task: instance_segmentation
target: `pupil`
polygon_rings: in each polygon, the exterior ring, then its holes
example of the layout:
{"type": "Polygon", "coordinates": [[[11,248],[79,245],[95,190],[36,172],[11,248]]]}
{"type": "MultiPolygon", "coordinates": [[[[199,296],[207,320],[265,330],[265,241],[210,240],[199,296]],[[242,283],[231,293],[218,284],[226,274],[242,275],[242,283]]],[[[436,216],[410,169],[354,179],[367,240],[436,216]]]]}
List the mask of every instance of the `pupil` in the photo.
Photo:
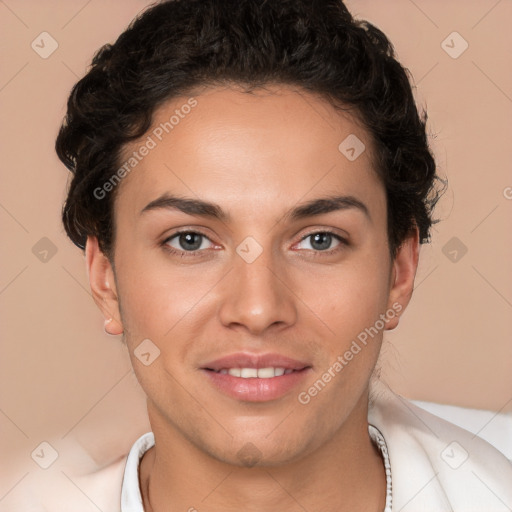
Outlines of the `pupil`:
{"type": "Polygon", "coordinates": [[[194,233],[186,233],[180,235],[179,240],[181,247],[185,250],[190,251],[198,249],[201,245],[201,235],[194,233]]]}
{"type": "Polygon", "coordinates": [[[331,243],[331,235],[328,233],[317,233],[313,235],[312,247],[315,249],[320,250],[324,250],[329,248],[331,243]]]}

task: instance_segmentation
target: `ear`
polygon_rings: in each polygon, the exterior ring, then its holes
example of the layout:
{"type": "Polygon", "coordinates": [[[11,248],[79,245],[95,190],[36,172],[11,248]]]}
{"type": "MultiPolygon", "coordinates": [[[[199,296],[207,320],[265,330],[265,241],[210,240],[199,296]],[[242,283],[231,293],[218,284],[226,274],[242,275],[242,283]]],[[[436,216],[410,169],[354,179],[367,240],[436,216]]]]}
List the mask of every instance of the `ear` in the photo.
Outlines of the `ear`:
{"type": "Polygon", "coordinates": [[[105,318],[105,331],[107,334],[116,335],[123,333],[123,327],[120,318],[120,311],[117,291],[115,283],[114,272],[110,261],[99,248],[97,237],[88,236],[85,251],[86,267],[93,299],[105,318]]]}
{"type": "Polygon", "coordinates": [[[419,259],[419,233],[416,227],[413,232],[406,238],[399,248],[393,262],[391,272],[390,289],[388,301],[388,310],[392,310],[398,313],[386,321],[386,330],[394,329],[399,323],[399,316],[407,306],[411,298],[414,287],[414,281],[419,259]]]}

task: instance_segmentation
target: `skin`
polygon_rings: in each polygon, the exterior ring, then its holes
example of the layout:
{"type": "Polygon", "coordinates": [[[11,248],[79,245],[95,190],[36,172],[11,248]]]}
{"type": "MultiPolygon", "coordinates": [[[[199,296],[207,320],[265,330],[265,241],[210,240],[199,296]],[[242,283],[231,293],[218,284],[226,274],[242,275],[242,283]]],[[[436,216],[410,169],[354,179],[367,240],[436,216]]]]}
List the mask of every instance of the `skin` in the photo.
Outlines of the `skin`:
{"type": "MultiPolygon", "coordinates": [[[[419,250],[417,231],[410,234],[392,260],[388,246],[385,191],[373,167],[371,137],[355,117],[340,112],[316,96],[287,87],[272,87],[249,94],[234,87],[205,89],[195,96],[198,104],[138,165],[122,182],[115,201],[116,246],[112,263],[100,252],[96,238],[88,237],[86,259],[92,293],[106,320],[109,334],[123,334],[138,379],[147,396],[148,414],[157,445],[143,457],[139,476],[146,510],[253,511],[382,511],[385,499],[385,476],[382,459],[370,440],[367,427],[369,385],[382,343],[382,331],[307,405],[299,404],[297,394],[309,388],[351,345],[352,341],[396,303],[405,309],[411,297],[419,250]],[[312,368],[303,384],[277,400],[260,403],[240,401],[220,393],[199,370],[205,362],[236,352],[277,353],[309,363],[312,368]],[[223,220],[187,214],[172,208],[140,211],[164,192],[216,203],[230,216],[223,220]],[[346,208],[293,221],[284,214],[305,202],[335,194],[354,197],[368,207],[368,215],[358,208],[346,208]],[[165,250],[165,240],[182,228],[206,235],[195,256],[174,255],[165,250]],[[350,133],[363,141],[367,149],[352,163],[337,148],[350,133]],[[134,350],[147,337],[160,349],[160,356],[147,367],[134,356],[134,350]],[[249,264],[235,250],[248,235],[258,241],[263,253],[249,264]],[[328,250],[320,250],[308,234],[331,231],[347,240],[347,245],[333,238],[328,250]],[[238,452],[249,442],[257,447],[257,464],[245,464],[238,452]]],[[[154,127],[168,119],[189,97],[173,99],[155,112],[154,127]]],[[[186,253],[177,236],[166,244],[186,253]]],[[[386,322],[385,329],[393,329],[399,323],[398,315],[386,322]]],[[[125,156],[141,145],[140,141],[126,148],[125,156]]]]}

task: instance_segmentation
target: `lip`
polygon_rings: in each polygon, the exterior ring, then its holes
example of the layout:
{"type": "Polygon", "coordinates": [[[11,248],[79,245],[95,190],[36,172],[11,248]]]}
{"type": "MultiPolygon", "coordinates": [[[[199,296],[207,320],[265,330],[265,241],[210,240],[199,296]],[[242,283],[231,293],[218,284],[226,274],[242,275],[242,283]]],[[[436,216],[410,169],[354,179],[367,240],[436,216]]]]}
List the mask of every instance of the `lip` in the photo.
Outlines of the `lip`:
{"type": "Polygon", "coordinates": [[[200,369],[212,386],[222,393],[238,401],[253,402],[266,402],[279,399],[291,391],[306,379],[311,370],[311,365],[279,354],[260,354],[239,353],[223,357],[207,363],[200,369]],[[217,372],[225,368],[265,368],[267,367],[284,368],[293,372],[286,374],[266,379],[260,378],[243,378],[217,372]]]}
{"type": "Polygon", "coordinates": [[[208,369],[218,371],[224,368],[252,368],[281,367],[286,369],[299,370],[312,366],[307,363],[278,354],[273,353],[261,354],[238,353],[228,355],[202,365],[202,369],[208,369]]]}

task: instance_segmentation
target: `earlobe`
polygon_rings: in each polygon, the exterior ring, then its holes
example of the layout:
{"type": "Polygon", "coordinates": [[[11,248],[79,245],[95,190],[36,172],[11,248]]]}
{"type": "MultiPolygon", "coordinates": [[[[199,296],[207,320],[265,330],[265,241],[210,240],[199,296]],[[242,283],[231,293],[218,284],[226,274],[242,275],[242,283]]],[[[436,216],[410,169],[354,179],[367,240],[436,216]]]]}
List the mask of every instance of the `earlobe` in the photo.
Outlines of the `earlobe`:
{"type": "Polygon", "coordinates": [[[113,269],[111,263],[104,253],[100,250],[97,237],[88,236],[85,251],[86,267],[93,299],[105,318],[105,324],[104,329],[107,334],[116,335],[123,333],[123,327],[120,319],[119,304],[113,269]]]}
{"type": "Polygon", "coordinates": [[[110,317],[104,321],[104,330],[106,334],[111,335],[116,335],[123,334],[123,329],[121,323],[122,322],[114,322],[114,318],[110,317]]]}
{"type": "Polygon", "coordinates": [[[388,302],[388,310],[392,310],[396,313],[386,321],[386,330],[392,330],[398,325],[400,316],[407,306],[411,298],[414,286],[414,281],[418,264],[419,254],[419,234],[416,228],[403,242],[397,251],[393,264],[388,302]]]}

